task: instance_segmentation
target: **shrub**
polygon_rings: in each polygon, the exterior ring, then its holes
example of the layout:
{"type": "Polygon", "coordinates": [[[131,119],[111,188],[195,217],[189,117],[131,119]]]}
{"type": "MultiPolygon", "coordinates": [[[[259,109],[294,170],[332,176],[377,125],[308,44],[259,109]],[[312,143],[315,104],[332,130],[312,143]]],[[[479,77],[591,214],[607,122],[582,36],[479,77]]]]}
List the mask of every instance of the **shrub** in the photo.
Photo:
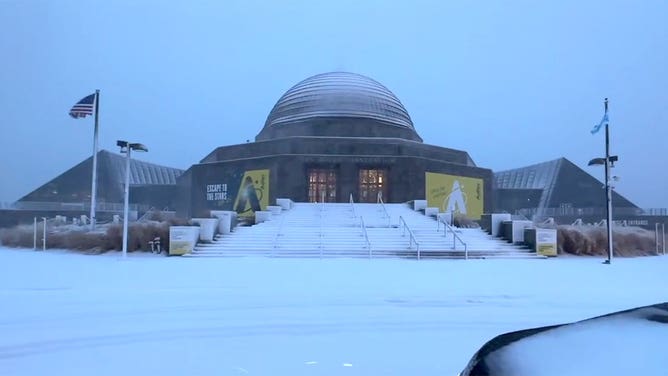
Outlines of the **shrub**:
{"type": "MultiPolygon", "coordinates": [[[[47,236],[46,247],[83,251],[94,253],[99,253],[111,250],[122,250],[123,228],[122,224],[111,224],[106,226],[106,230],[92,232],[81,227],[70,225],[47,225],[47,236]]],[[[151,251],[148,242],[153,240],[158,236],[161,240],[161,246],[163,250],[168,250],[169,242],[169,226],[189,225],[187,220],[176,218],[171,218],[166,221],[160,222],[155,221],[130,223],[128,229],[128,251],[151,251]]],[[[12,247],[33,248],[33,235],[34,229],[32,225],[21,225],[7,229],[0,229],[0,245],[12,247]]],[[[38,225],[38,232],[37,247],[41,248],[43,225],[38,225]]]]}
{"type": "MultiPolygon", "coordinates": [[[[11,247],[33,247],[33,226],[29,225],[20,225],[13,228],[6,228],[0,229],[0,245],[11,247]]],[[[42,231],[43,227],[38,225],[38,233],[37,240],[38,246],[41,246],[42,231]]]]}
{"type": "MultiPolygon", "coordinates": [[[[579,255],[606,255],[608,246],[607,235],[607,229],[603,227],[583,226],[584,227],[571,226],[558,226],[557,231],[558,252],[579,255]]],[[[613,241],[614,247],[613,251],[616,256],[630,256],[651,255],[655,254],[655,244],[654,233],[650,231],[635,227],[618,227],[613,229],[613,241]]]]}
{"type": "Polygon", "coordinates": [[[464,228],[477,228],[479,227],[478,223],[475,222],[463,214],[458,213],[454,216],[453,220],[453,224],[455,227],[464,228]]]}

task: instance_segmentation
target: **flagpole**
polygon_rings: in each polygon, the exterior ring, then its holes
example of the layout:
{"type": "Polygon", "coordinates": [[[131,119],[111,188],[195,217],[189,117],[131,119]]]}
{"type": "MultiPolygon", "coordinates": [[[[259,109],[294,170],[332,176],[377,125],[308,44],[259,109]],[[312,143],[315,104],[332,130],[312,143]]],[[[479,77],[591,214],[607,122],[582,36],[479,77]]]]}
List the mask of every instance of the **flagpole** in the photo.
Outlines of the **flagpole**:
{"type": "Polygon", "coordinates": [[[91,226],[91,230],[95,230],[96,220],[96,198],[97,188],[96,190],[97,182],[97,164],[98,144],[98,140],[99,98],[99,90],[96,90],[95,103],[95,119],[94,130],[93,153],[92,182],[91,195],[90,216],[91,226]]]}
{"type": "MultiPolygon", "coordinates": [[[[604,262],[607,264],[611,263],[613,256],[613,246],[612,225],[613,227],[612,218],[612,191],[610,181],[610,170],[612,162],[610,158],[609,147],[609,119],[605,124],[605,177],[606,197],[607,227],[608,259],[604,262]]],[[[606,116],[608,112],[608,98],[605,98],[604,107],[606,116]]]]}

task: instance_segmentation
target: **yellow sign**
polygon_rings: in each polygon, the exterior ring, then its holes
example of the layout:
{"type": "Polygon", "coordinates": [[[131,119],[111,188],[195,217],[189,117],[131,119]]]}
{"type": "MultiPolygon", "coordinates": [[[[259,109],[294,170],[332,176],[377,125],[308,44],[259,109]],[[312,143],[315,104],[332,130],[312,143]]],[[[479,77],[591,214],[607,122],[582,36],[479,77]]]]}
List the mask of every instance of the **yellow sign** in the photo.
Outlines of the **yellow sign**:
{"type": "Polygon", "coordinates": [[[484,209],[484,196],[483,179],[437,173],[426,172],[426,177],[425,194],[428,207],[438,207],[441,212],[454,212],[464,215],[468,218],[476,220],[480,219],[484,209]]]}
{"type": "Polygon", "coordinates": [[[170,244],[169,255],[179,255],[190,254],[192,251],[192,247],[191,242],[185,241],[171,241],[170,244]]]}
{"type": "Polygon", "coordinates": [[[257,211],[265,210],[269,204],[269,169],[261,170],[249,170],[244,173],[234,205],[234,209],[238,214],[238,216],[252,216],[257,211]]]}
{"type": "Polygon", "coordinates": [[[552,244],[541,244],[539,245],[538,246],[537,253],[541,255],[548,256],[557,256],[557,252],[556,247],[552,244]]]}
{"type": "Polygon", "coordinates": [[[557,256],[557,231],[554,229],[536,229],[536,252],[541,255],[548,256],[557,256]]]}
{"type": "Polygon", "coordinates": [[[200,228],[195,226],[171,226],[169,230],[169,255],[182,255],[191,253],[199,238],[200,228]]]}

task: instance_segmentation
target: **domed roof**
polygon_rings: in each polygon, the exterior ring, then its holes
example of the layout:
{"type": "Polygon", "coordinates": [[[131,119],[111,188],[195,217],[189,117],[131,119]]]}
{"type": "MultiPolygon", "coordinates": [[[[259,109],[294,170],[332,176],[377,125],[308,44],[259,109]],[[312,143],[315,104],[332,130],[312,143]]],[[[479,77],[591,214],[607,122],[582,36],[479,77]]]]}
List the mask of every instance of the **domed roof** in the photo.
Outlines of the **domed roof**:
{"type": "Polygon", "coordinates": [[[287,91],[277,102],[269,114],[265,124],[265,129],[317,118],[363,118],[378,121],[386,124],[414,130],[414,126],[408,113],[400,101],[393,93],[380,83],[366,76],[347,72],[332,72],[315,75],[298,83],[287,91]]]}

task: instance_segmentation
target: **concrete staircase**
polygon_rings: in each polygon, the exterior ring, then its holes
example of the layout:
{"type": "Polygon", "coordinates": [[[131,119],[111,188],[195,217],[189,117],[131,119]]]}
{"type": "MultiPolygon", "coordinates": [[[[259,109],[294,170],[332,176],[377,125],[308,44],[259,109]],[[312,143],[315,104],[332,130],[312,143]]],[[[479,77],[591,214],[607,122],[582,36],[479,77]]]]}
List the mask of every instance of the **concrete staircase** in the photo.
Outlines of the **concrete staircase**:
{"type": "Polygon", "coordinates": [[[453,229],[461,240],[456,240],[451,230],[444,231],[444,225],[438,223],[434,217],[428,217],[405,204],[295,203],[292,209],[273,215],[271,220],[251,226],[237,226],[231,234],[217,235],[212,243],[199,243],[191,256],[244,256],[257,255],[279,257],[369,257],[442,258],[537,258],[542,258],[529,250],[492,237],[480,229],[453,229]],[[466,253],[462,241],[466,244],[466,253]]]}

